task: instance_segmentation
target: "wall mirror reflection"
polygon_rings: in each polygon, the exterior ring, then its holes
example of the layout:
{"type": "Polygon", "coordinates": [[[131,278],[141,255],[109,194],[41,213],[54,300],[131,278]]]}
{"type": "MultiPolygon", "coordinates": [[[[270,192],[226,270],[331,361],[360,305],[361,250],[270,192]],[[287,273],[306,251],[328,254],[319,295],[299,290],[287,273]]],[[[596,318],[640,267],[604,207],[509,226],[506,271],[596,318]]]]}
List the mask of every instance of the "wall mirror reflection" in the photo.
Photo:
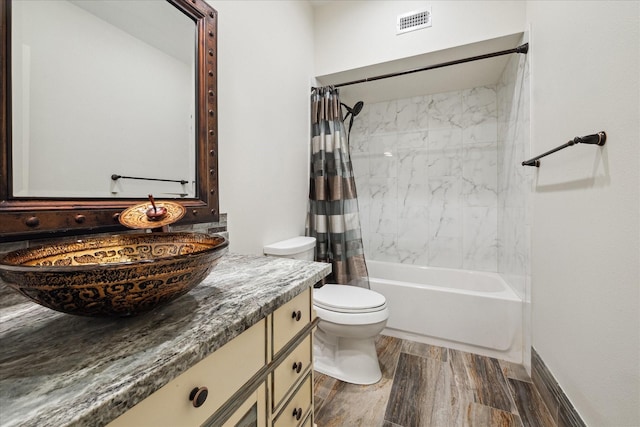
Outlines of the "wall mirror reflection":
{"type": "Polygon", "coordinates": [[[12,160],[13,195],[17,197],[140,198],[151,192],[158,198],[196,197],[196,93],[195,89],[197,32],[195,22],[169,2],[141,0],[32,0],[12,2],[11,14],[12,160]]]}

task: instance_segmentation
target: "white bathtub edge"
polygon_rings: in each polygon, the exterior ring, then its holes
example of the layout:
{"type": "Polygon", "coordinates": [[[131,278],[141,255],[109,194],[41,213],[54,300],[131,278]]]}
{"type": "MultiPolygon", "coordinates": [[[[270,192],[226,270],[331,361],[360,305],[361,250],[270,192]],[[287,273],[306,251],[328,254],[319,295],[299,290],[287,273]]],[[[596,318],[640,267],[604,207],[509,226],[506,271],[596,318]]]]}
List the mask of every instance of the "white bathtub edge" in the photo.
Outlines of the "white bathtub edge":
{"type": "Polygon", "coordinates": [[[385,328],[380,334],[410,341],[437,346],[444,347],[456,350],[494,358],[517,364],[523,364],[523,359],[522,350],[519,348],[513,348],[508,351],[504,351],[494,350],[489,348],[471,345],[454,341],[436,338],[395,329],[391,328],[385,328]]]}

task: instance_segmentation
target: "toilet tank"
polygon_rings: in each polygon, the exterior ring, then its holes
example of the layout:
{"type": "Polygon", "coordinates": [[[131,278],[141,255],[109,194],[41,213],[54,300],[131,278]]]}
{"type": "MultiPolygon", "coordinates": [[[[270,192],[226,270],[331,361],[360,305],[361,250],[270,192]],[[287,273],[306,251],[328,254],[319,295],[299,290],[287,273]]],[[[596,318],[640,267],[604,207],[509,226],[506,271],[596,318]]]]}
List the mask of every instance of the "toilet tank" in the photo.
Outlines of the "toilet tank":
{"type": "Polygon", "coordinates": [[[264,254],[268,256],[314,261],[314,256],[316,241],[314,237],[300,236],[268,245],[263,248],[264,254]]]}

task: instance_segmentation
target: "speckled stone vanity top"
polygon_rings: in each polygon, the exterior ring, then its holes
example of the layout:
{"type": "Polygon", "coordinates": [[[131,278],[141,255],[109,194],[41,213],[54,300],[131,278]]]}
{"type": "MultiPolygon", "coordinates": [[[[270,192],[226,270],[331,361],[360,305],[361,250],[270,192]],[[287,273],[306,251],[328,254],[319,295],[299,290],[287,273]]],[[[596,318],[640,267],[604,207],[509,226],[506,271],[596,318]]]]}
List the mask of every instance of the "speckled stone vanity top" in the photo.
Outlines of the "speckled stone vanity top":
{"type": "Polygon", "coordinates": [[[165,306],[138,317],[117,319],[79,317],[55,312],[28,301],[6,289],[0,291],[0,426],[86,425],[91,426],[103,425],[114,419],[288,301],[327,275],[331,267],[327,264],[268,257],[228,254],[202,283],[186,295],[165,306]]]}

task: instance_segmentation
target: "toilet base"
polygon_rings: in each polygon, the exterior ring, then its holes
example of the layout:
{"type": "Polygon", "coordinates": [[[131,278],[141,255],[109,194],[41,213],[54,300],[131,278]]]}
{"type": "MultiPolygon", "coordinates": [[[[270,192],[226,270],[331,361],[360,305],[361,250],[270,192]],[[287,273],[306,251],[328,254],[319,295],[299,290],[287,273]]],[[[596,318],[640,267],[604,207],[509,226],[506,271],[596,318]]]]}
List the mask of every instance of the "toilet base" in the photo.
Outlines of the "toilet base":
{"type": "Polygon", "coordinates": [[[336,337],[328,335],[318,328],[314,336],[313,352],[314,356],[314,370],[320,373],[348,383],[363,385],[369,385],[377,383],[382,377],[375,347],[375,337],[361,339],[336,337]]]}

